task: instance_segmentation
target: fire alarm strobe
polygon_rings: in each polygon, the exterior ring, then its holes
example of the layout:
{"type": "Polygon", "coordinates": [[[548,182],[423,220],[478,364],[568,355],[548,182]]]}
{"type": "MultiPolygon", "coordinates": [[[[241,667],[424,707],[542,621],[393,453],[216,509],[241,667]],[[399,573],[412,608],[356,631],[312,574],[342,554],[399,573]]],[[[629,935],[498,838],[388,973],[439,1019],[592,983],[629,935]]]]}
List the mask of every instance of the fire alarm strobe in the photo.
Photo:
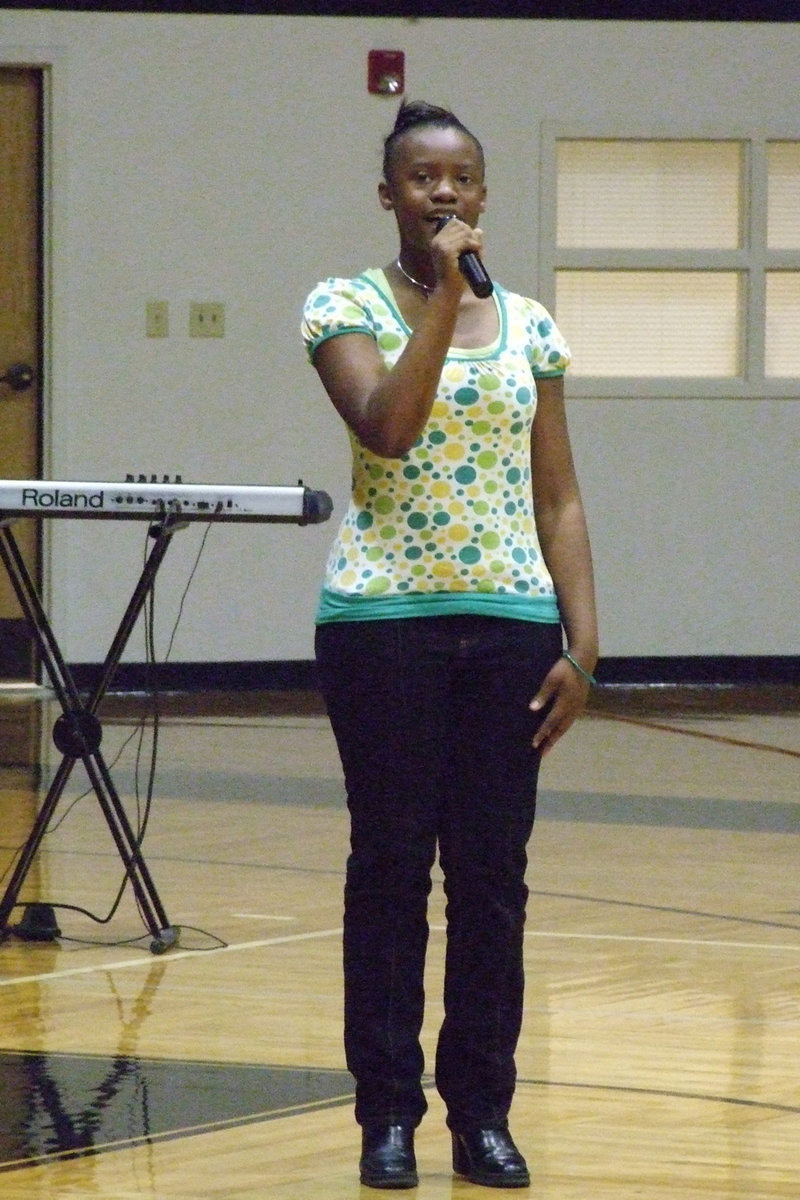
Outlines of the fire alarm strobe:
{"type": "Polygon", "coordinates": [[[371,94],[394,95],[401,95],[404,90],[404,52],[392,50],[370,50],[368,54],[368,90],[371,94]]]}

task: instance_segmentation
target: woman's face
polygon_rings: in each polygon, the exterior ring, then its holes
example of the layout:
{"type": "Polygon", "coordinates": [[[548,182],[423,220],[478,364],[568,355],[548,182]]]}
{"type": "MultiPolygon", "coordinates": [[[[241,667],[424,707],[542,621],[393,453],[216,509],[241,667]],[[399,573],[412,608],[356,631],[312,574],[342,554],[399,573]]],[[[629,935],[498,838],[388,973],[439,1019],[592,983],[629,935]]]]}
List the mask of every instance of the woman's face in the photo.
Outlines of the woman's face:
{"type": "Polygon", "coordinates": [[[486,191],[482,158],[479,148],[470,136],[455,128],[422,125],[401,136],[394,147],[390,178],[379,184],[379,200],[384,209],[394,211],[403,245],[425,250],[435,234],[438,219],[445,215],[454,215],[474,228],[485,208],[486,191]]]}

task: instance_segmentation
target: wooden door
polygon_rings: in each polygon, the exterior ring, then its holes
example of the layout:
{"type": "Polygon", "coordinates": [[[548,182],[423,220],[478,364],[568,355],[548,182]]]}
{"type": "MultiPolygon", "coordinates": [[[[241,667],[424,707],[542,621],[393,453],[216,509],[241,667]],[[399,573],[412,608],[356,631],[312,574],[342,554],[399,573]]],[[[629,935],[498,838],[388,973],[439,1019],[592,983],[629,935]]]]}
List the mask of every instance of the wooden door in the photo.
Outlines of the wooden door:
{"type": "MultiPolygon", "coordinates": [[[[0,478],[39,478],[41,473],[41,380],[42,236],[42,71],[29,68],[0,67],[0,478]]],[[[38,669],[35,650],[10,583],[0,565],[0,681],[37,679],[38,669]]],[[[14,523],[14,533],[34,579],[40,580],[40,523],[27,520],[14,523]]]]}

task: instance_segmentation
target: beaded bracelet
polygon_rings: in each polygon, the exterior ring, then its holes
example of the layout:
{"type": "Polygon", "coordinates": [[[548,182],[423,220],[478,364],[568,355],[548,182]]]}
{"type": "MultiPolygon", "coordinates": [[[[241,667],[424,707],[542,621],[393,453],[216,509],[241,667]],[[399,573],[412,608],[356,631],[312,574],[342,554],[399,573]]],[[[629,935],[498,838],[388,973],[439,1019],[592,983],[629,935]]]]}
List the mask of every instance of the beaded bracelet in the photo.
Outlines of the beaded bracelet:
{"type": "Polygon", "coordinates": [[[564,650],[562,655],[579,673],[592,686],[596,686],[597,682],[596,678],[584,669],[568,651],[564,650]]]}

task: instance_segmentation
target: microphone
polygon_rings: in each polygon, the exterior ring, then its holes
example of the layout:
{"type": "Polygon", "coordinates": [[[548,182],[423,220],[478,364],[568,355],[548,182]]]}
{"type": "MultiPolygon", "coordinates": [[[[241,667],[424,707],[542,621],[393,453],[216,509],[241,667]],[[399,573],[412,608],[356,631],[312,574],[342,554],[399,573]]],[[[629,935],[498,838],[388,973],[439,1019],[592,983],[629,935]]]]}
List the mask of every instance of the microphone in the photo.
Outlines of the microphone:
{"type": "MultiPolygon", "coordinates": [[[[493,291],[493,283],[480,258],[475,252],[465,251],[459,255],[459,267],[474,294],[480,298],[485,298],[491,295],[493,291]]],[[[454,214],[449,214],[440,218],[437,222],[437,233],[441,231],[448,222],[454,218],[454,214]]]]}

